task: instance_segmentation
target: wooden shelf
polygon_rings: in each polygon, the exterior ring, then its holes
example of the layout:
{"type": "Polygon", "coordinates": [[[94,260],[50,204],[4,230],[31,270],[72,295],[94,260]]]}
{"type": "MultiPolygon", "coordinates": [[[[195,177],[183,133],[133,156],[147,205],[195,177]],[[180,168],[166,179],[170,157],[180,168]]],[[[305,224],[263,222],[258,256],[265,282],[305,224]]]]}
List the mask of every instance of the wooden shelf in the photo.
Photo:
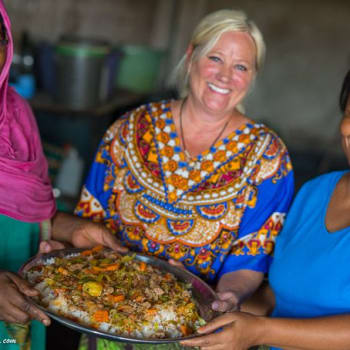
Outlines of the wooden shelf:
{"type": "Polygon", "coordinates": [[[47,94],[38,92],[29,102],[31,106],[34,110],[38,110],[56,114],[62,114],[77,115],[81,116],[86,115],[87,117],[96,116],[96,117],[110,114],[115,110],[130,105],[135,104],[144,99],[146,95],[128,91],[126,90],[116,90],[111,98],[107,101],[102,104],[97,106],[93,108],[85,109],[73,109],[62,104],[55,102],[52,97],[47,94]]]}

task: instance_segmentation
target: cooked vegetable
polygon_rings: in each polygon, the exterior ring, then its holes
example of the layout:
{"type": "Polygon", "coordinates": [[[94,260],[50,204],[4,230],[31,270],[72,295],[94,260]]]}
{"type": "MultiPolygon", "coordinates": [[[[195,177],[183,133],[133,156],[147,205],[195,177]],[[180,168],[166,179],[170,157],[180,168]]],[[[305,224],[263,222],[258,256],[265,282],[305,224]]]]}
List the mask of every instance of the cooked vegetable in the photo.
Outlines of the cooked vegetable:
{"type": "Polygon", "coordinates": [[[28,275],[29,279],[41,293],[40,302],[53,311],[76,320],[79,314],[79,322],[104,331],[141,338],[157,338],[180,337],[191,334],[205,322],[200,317],[190,291],[190,286],[178,281],[173,274],[163,272],[153,266],[137,260],[134,255],[121,256],[118,253],[98,247],[82,251],[79,255],[63,258],[55,258],[52,263],[33,267],[28,275]]]}

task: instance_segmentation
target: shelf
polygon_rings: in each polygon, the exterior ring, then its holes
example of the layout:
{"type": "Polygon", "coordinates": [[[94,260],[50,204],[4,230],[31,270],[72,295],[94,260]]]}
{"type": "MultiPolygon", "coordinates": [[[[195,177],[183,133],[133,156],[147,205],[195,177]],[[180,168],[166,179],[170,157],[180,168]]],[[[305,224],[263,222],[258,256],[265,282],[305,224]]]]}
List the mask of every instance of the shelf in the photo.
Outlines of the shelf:
{"type": "Polygon", "coordinates": [[[115,110],[130,105],[135,104],[144,99],[146,95],[138,93],[131,92],[126,90],[116,90],[111,98],[107,101],[102,104],[97,106],[93,108],[85,109],[81,109],[77,110],[57,103],[48,95],[44,93],[37,93],[33,98],[29,100],[31,107],[35,110],[43,111],[56,114],[62,114],[77,115],[81,116],[85,115],[88,117],[95,116],[97,117],[110,114],[115,110]]]}

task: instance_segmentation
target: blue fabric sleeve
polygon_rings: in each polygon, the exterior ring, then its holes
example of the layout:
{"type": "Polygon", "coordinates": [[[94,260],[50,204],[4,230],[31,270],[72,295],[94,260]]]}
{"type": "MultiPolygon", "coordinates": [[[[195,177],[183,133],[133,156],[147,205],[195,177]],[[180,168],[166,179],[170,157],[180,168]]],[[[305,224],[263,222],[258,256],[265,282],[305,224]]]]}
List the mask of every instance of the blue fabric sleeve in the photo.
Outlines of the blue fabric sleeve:
{"type": "Polygon", "coordinates": [[[285,215],[288,210],[294,194],[294,178],[293,171],[289,171],[286,175],[278,179],[274,177],[267,179],[254,188],[257,194],[255,205],[247,206],[244,213],[238,233],[237,240],[219,272],[219,277],[226,273],[242,269],[247,269],[262,272],[267,272],[271,263],[271,257],[273,250],[275,239],[282,227],[285,215]]]}

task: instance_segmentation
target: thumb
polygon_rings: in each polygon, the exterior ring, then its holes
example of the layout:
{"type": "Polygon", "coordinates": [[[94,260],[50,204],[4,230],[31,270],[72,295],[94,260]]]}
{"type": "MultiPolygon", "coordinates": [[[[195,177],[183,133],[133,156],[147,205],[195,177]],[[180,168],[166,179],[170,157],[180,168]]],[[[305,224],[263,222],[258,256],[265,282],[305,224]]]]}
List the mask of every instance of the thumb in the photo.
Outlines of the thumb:
{"type": "Polygon", "coordinates": [[[216,318],[210,322],[203,326],[198,329],[198,333],[210,333],[217,329],[222,327],[234,321],[233,316],[233,314],[225,314],[216,318]]]}
{"type": "Polygon", "coordinates": [[[52,240],[48,240],[46,241],[42,241],[39,246],[39,253],[48,253],[54,250],[64,249],[65,247],[66,246],[62,243],[57,241],[52,240]]]}
{"type": "Polygon", "coordinates": [[[15,274],[12,274],[12,273],[8,275],[9,277],[16,286],[17,287],[19,291],[28,296],[35,296],[39,294],[39,292],[35,289],[26,281],[20,277],[15,274]]]}
{"type": "Polygon", "coordinates": [[[217,296],[219,300],[223,301],[231,299],[234,295],[232,292],[225,291],[227,292],[217,292],[217,296]]]}
{"type": "Polygon", "coordinates": [[[170,265],[172,265],[181,269],[185,269],[185,266],[179,261],[173,259],[169,259],[168,261],[170,265]]]}

